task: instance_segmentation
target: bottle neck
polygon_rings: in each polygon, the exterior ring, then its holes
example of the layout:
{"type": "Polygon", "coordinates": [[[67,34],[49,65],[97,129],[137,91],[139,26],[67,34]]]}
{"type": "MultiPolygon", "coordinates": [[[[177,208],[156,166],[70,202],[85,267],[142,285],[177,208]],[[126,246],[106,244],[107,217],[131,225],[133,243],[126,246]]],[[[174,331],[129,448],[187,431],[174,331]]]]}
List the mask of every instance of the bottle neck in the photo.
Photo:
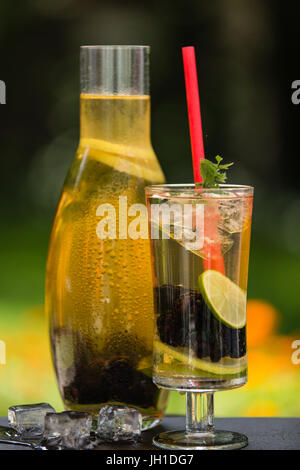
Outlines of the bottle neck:
{"type": "Polygon", "coordinates": [[[150,145],[150,99],[149,95],[143,95],[127,96],[115,95],[109,96],[103,95],[81,94],[80,103],[80,138],[86,142],[89,141],[89,145],[93,147],[93,141],[104,141],[116,144],[129,146],[146,147],[150,145]]]}
{"type": "Polygon", "coordinates": [[[141,95],[149,95],[149,66],[150,46],[82,46],[80,53],[80,79],[81,93],[86,94],[94,94],[110,96],[113,95],[128,95],[132,96],[141,95]]]}
{"type": "MultiPolygon", "coordinates": [[[[146,46],[81,46],[81,64],[80,68],[81,86],[81,125],[81,140],[92,147],[93,141],[104,141],[117,144],[136,146],[148,146],[150,142],[150,107],[149,84],[149,58],[150,48],[146,46]]],[[[100,143],[94,142],[97,147],[100,143]]]]}

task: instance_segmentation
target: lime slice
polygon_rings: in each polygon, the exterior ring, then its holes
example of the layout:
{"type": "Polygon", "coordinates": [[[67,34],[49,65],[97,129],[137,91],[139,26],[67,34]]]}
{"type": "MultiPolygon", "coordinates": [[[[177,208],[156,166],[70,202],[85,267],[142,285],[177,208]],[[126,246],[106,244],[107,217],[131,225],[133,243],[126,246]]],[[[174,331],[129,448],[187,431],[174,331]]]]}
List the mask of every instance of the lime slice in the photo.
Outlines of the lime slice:
{"type": "Polygon", "coordinates": [[[188,379],[197,377],[206,379],[209,378],[216,379],[221,377],[225,377],[228,379],[240,377],[245,376],[247,371],[247,367],[241,370],[235,370],[233,374],[217,374],[201,370],[186,366],[178,361],[171,364],[161,364],[157,365],[154,369],[154,375],[166,377],[170,378],[177,377],[187,378],[188,379]]]}
{"type": "Polygon", "coordinates": [[[197,358],[186,354],[182,352],[159,341],[154,341],[154,352],[162,354],[166,354],[174,360],[184,363],[188,367],[189,367],[210,373],[216,375],[232,375],[239,374],[247,369],[247,358],[245,357],[238,359],[233,359],[228,357],[222,358],[222,363],[213,363],[207,360],[197,358]]]}
{"type": "Polygon", "coordinates": [[[80,146],[98,150],[104,153],[112,155],[117,155],[123,158],[133,158],[142,160],[143,162],[148,159],[150,160],[152,158],[153,152],[149,147],[142,147],[120,144],[103,140],[91,138],[80,138],[80,146]]]}
{"type": "MultiPolygon", "coordinates": [[[[159,225],[158,226],[160,231],[163,233],[167,234],[169,238],[173,240],[183,247],[187,249],[189,252],[194,254],[202,258],[206,258],[201,250],[196,250],[188,249],[186,246],[186,242],[183,240],[178,239],[174,237],[174,235],[170,230],[166,230],[163,226],[159,225]]],[[[189,239],[188,242],[190,243],[189,239]]],[[[154,221],[153,223],[155,223],[154,221]]]]}
{"type": "Polygon", "coordinates": [[[116,171],[123,172],[135,177],[142,178],[146,181],[158,183],[164,183],[164,176],[155,156],[154,151],[150,148],[133,147],[108,142],[101,140],[88,138],[90,139],[80,139],[80,145],[79,158],[83,158],[85,154],[85,150],[89,148],[89,156],[94,159],[102,163],[115,169],[116,171]]]}
{"type": "Polygon", "coordinates": [[[174,233],[172,233],[171,229],[163,225],[152,220],[152,224],[158,225],[160,231],[166,234],[169,238],[173,240],[183,247],[189,252],[204,259],[208,259],[208,257],[212,252],[216,246],[221,246],[221,254],[223,255],[230,250],[233,244],[232,239],[228,235],[220,237],[220,243],[214,239],[214,241],[206,237],[204,241],[204,245],[201,249],[195,250],[197,249],[191,249],[190,246],[191,242],[190,239],[186,239],[182,238],[182,239],[175,238],[174,233]]]}
{"type": "Polygon", "coordinates": [[[211,270],[206,270],[199,277],[199,287],[205,301],[215,317],[227,326],[236,329],[244,327],[246,323],[246,292],[227,277],[217,271],[211,270]]]}

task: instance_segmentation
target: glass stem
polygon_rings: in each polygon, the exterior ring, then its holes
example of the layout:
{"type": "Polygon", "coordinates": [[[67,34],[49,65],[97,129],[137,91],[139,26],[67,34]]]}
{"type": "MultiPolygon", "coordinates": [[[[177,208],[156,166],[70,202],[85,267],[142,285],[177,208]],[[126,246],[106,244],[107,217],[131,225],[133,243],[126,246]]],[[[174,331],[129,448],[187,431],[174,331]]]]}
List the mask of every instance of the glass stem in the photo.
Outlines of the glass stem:
{"type": "Polygon", "coordinates": [[[186,433],[189,434],[208,432],[213,431],[214,427],[214,393],[212,392],[207,393],[187,392],[186,395],[186,433]]]}

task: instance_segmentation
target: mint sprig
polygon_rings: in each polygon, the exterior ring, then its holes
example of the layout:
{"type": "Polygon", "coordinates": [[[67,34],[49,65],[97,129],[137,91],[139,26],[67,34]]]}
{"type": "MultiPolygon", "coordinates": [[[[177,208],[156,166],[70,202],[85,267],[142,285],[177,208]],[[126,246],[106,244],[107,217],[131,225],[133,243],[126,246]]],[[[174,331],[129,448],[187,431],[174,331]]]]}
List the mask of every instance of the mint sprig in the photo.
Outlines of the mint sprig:
{"type": "Polygon", "coordinates": [[[215,158],[218,163],[214,163],[207,159],[201,160],[200,167],[200,172],[203,179],[203,182],[196,184],[196,187],[209,188],[218,188],[220,183],[225,183],[227,179],[227,175],[226,172],[229,167],[233,165],[233,163],[223,164],[221,166],[221,161],[224,159],[220,156],[218,154],[215,158]]]}

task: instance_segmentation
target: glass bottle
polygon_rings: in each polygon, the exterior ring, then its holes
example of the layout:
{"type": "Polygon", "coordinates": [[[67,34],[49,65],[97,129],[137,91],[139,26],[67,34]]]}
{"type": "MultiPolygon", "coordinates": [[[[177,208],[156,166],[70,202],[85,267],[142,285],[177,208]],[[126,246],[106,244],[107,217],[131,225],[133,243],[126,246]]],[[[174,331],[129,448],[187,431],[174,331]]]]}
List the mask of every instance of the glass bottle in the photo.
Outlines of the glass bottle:
{"type": "MultiPolygon", "coordinates": [[[[147,428],[157,423],[165,410],[168,392],[160,390],[152,383],[152,349],[154,316],[149,241],[142,235],[128,236],[130,225],[133,219],[132,204],[145,204],[144,189],[146,185],[164,182],[164,176],[152,147],[150,135],[149,56],[149,46],[82,46],[81,52],[80,140],[78,149],[66,179],[58,206],[52,231],[48,256],[46,283],[46,310],[49,317],[52,355],[60,392],[66,409],[87,411],[97,415],[101,406],[110,403],[122,404],[138,408],[143,414],[143,427],[147,428]]],[[[140,229],[135,222],[135,233],[140,229]]]]}

